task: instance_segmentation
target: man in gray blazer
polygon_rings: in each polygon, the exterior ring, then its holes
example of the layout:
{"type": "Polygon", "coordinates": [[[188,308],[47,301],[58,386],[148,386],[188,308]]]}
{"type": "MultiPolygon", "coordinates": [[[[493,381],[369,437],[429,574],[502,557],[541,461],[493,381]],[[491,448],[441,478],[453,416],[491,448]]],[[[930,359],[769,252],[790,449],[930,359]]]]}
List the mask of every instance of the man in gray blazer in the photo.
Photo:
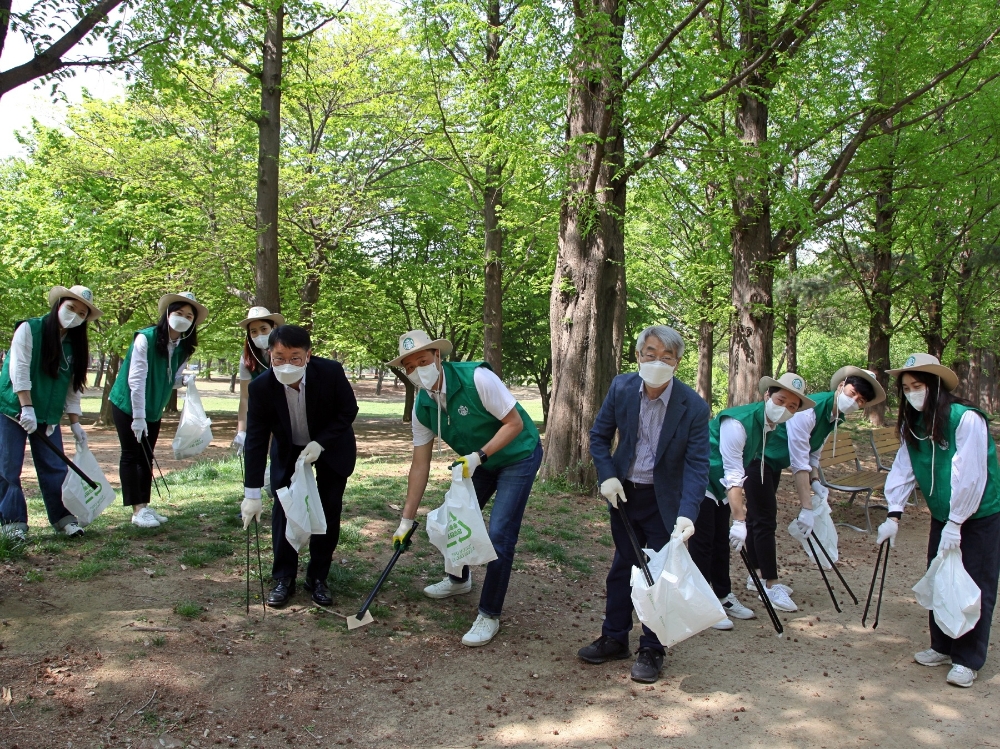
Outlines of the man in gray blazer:
{"type": "MultiPolygon", "coordinates": [[[[601,637],[577,653],[582,660],[593,663],[629,658],[629,633],[632,628],[631,567],[639,565],[625,529],[622,511],[626,511],[642,548],[660,549],[671,537],[690,538],[709,479],[709,407],[695,391],[672,377],[685,348],[678,332],[666,326],[653,326],[641,331],[635,349],[640,372],[620,375],[614,379],[590,432],[590,451],[601,482],[600,491],[608,502],[615,553],[607,580],[606,610],[601,637]],[[617,431],[619,444],[613,455],[610,448],[617,431]]],[[[665,653],[655,634],[644,625],[637,656],[630,675],[636,682],[653,683],[659,676],[665,653]]]]}

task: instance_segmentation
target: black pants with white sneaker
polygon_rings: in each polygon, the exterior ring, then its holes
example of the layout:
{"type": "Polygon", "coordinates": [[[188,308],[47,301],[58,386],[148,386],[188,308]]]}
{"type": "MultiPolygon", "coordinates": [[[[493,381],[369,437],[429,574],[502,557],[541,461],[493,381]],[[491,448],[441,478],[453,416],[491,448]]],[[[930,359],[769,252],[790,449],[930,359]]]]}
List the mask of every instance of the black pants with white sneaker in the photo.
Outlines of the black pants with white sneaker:
{"type": "Polygon", "coordinates": [[[746,467],[746,478],[743,486],[746,506],[747,539],[746,548],[749,560],[755,569],[759,569],[762,581],[777,579],[776,541],[777,521],[777,508],[776,491],[780,480],[781,472],[775,471],[765,463],[762,482],[761,477],[761,460],[755,460],[746,467]]]}
{"type": "Polygon", "coordinates": [[[726,598],[731,592],[729,530],[731,512],[728,503],[717,502],[714,498],[704,497],[695,524],[695,532],[688,542],[688,549],[693,561],[712,587],[715,594],[720,600],[726,598]]]}
{"type": "Polygon", "coordinates": [[[162,421],[147,421],[147,433],[142,444],[136,439],[132,429],[133,416],[112,405],[112,413],[121,448],[119,473],[122,489],[123,505],[128,506],[150,503],[153,480],[152,450],[155,448],[162,421]]]}

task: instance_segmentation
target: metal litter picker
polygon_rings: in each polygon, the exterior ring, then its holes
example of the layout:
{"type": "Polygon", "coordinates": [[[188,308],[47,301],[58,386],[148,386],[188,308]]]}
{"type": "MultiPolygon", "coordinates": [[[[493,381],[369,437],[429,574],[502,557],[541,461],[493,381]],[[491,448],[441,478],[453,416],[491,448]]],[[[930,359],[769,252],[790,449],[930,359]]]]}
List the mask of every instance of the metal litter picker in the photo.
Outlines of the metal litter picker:
{"type": "MultiPolygon", "coordinates": [[[[100,489],[98,484],[88,476],[59,449],[49,438],[44,429],[40,429],[34,433],[40,440],[44,444],[64,463],[94,490],[100,489]]],[[[19,420],[5,414],[10,419],[20,426],[19,420]]]]}
{"type": "Polygon", "coordinates": [[[652,587],[654,583],[652,576],[649,570],[646,556],[640,547],[634,529],[623,507],[620,503],[616,509],[620,514],[628,535],[635,554],[648,586],[652,587]]]}
{"type": "Polygon", "coordinates": [[[862,620],[863,626],[867,626],[866,622],[874,591],[876,580],[878,576],[880,561],[882,566],[882,573],[875,613],[875,616],[872,627],[873,630],[878,627],[880,611],[891,544],[887,538],[880,546],[873,573],[872,579],[862,620]],[[883,561],[883,551],[885,552],[883,561]]]}
{"type": "Polygon", "coordinates": [[[406,534],[391,558],[375,586],[356,615],[347,617],[347,625],[350,631],[367,625],[375,621],[368,610],[374,599],[390,573],[401,554],[410,547],[410,539],[419,526],[419,522],[415,522],[406,534]]]}
{"type": "Polygon", "coordinates": [[[763,602],[777,634],[780,637],[783,633],[783,627],[765,591],[764,586],[752,564],[746,551],[745,547],[740,549],[740,555],[759,594],[759,598],[763,602]]]}

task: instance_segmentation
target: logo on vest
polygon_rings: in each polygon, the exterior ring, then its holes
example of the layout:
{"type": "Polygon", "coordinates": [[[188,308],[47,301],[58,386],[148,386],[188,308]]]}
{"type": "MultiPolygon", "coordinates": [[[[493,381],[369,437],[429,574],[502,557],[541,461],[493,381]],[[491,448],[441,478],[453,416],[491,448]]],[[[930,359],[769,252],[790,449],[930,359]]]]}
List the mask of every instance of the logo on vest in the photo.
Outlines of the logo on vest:
{"type": "Polygon", "coordinates": [[[803,382],[802,380],[798,378],[793,378],[792,383],[793,387],[800,390],[803,388],[803,382]]]}
{"type": "Polygon", "coordinates": [[[413,339],[408,337],[403,340],[402,348],[406,351],[412,350],[415,346],[413,339]]]}
{"type": "Polygon", "coordinates": [[[913,366],[916,362],[916,360],[915,356],[910,355],[912,356],[908,357],[904,364],[904,367],[909,367],[913,366]]]}
{"type": "Polygon", "coordinates": [[[462,416],[466,416],[469,414],[469,410],[467,406],[463,405],[461,405],[458,409],[458,413],[462,416]]]}

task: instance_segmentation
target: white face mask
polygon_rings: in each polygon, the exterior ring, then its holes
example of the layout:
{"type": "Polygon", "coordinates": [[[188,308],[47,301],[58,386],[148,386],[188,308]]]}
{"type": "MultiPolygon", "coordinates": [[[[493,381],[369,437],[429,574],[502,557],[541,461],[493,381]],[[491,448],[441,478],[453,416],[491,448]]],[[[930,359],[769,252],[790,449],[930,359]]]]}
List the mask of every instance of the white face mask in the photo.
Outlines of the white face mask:
{"type": "Polygon", "coordinates": [[[303,377],[305,373],[306,367],[289,364],[283,364],[272,368],[275,375],[279,382],[284,385],[290,386],[300,381],[303,377]]]}
{"type": "Polygon", "coordinates": [[[838,409],[841,413],[846,415],[855,412],[860,408],[855,399],[854,399],[842,392],[838,396],[837,401],[838,409]]]}
{"type": "Polygon", "coordinates": [[[78,314],[69,308],[68,304],[64,304],[59,307],[57,314],[60,325],[65,329],[71,329],[79,326],[85,321],[85,317],[78,314]]]}
{"type": "Polygon", "coordinates": [[[408,377],[415,387],[422,387],[428,391],[432,390],[437,383],[440,376],[440,371],[435,362],[427,365],[417,367],[408,377]]]}
{"type": "Polygon", "coordinates": [[[775,425],[777,425],[785,422],[793,416],[793,413],[783,406],[776,404],[769,399],[765,404],[765,415],[767,419],[775,425]]]}
{"type": "Polygon", "coordinates": [[[923,411],[927,393],[927,388],[908,392],[904,394],[907,400],[914,409],[918,411],[923,411]]]}
{"type": "Polygon", "coordinates": [[[658,388],[668,383],[674,374],[675,368],[661,361],[654,361],[652,362],[643,362],[639,364],[639,374],[644,383],[653,388],[658,388]]]}
{"type": "Polygon", "coordinates": [[[193,323],[189,319],[178,313],[173,313],[168,316],[168,326],[178,333],[183,333],[190,329],[193,323]]]}
{"type": "Polygon", "coordinates": [[[264,335],[253,336],[252,339],[253,344],[260,349],[267,350],[269,341],[269,334],[262,334],[264,335]]]}

